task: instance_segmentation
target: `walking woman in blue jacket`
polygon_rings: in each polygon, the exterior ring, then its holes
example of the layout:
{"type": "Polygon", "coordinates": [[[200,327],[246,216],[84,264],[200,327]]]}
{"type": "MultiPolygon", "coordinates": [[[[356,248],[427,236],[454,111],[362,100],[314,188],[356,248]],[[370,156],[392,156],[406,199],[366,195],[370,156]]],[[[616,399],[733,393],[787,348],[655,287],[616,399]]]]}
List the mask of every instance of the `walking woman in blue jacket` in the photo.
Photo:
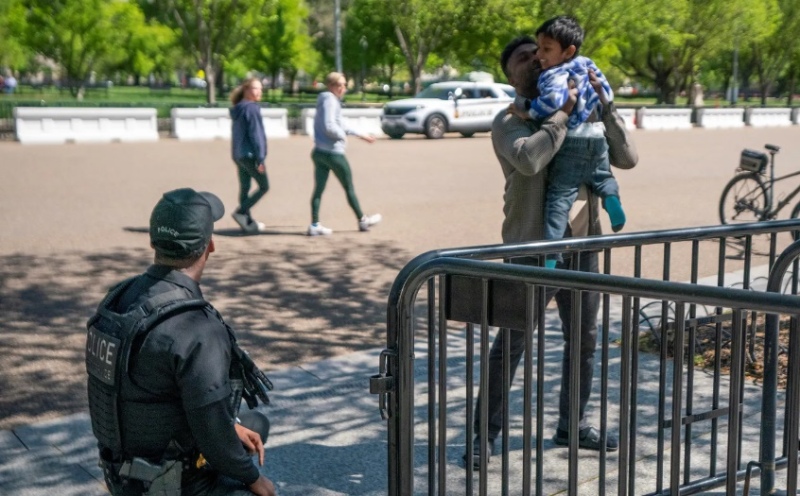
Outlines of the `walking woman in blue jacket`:
{"type": "Polygon", "coordinates": [[[263,223],[255,221],[250,214],[251,208],[267,193],[269,186],[265,165],[265,160],[267,153],[267,142],[260,107],[257,102],[261,100],[262,92],[262,84],[257,78],[248,78],[230,93],[232,128],[232,157],[237,166],[240,186],[239,197],[239,207],[233,212],[232,217],[246,233],[262,232],[266,227],[263,223]],[[258,189],[250,195],[251,182],[255,180],[258,189]]]}

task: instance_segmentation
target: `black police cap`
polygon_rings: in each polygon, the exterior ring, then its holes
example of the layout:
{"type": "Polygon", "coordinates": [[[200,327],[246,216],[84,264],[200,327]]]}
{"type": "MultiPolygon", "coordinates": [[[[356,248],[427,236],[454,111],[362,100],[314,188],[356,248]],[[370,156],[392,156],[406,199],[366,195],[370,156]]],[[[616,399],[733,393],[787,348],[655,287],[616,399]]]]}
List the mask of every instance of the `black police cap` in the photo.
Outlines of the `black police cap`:
{"type": "Polygon", "coordinates": [[[153,246],[159,254],[175,259],[182,259],[187,258],[206,247],[210,240],[213,230],[213,223],[221,218],[224,214],[224,206],[219,198],[210,192],[197,192],[190,188],[182,188],[165,193],[153,209],[150,219],[150,238],[153,246]]]}

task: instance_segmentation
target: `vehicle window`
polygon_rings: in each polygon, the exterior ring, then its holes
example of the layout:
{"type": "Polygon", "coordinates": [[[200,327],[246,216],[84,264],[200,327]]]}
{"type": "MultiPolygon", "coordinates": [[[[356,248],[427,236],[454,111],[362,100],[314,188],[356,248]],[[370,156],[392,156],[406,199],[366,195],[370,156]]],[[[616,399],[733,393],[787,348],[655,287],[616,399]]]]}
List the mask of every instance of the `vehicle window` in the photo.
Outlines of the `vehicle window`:
{"type": "Polygon", "coordinates": [[[464,89],[462,88],[463,93],[461,98],[464,99],[472,99],[476,98],[475,91],[472,89],[464,89]]]}
{"type": "Polygon", "coordinates": [[[517,97],[516,96],[516,91],[512,88],[503,88],[503,91],[509,96],[513,98],[517,97]]]}
{"type": "Polygon", "coordinates": [[[447,100],[450,91],[453,91],[448,88],[439,88],[432,86],[428,87],[416,95],[416,98],[434,98],[443,100],[447,100]]]}
{"type": "Polygon", "coordinates": [[[484,88],[478,90],[479,95],[477,96],[480,98],[495,98],[496,96],[492,91],[492,90],[488,88],[484,88]]]}

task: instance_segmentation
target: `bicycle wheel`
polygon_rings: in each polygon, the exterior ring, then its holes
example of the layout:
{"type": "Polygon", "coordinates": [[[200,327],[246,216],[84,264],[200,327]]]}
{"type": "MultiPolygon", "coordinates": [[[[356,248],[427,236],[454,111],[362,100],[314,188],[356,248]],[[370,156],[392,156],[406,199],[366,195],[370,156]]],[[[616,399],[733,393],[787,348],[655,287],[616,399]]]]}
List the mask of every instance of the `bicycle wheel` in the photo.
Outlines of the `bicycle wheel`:
{"type": "MultiPolygon", "coordinates": [[[[800,218],[800,203],[798,203],[793,209],[790,216],[790,219],[796,219],[800,218]]],[[[800,237],[800,231],[792,231],[792,236],[794,241],[797,241],[800,237]]]]}
{"type": "Polygon", "coordinates": [[[767,216],[767,190],[760,178],[757,174],[741,174],[734,177],[724,188],[719,202],[719,216],[722,224],[755,222],[765,220],[767,216]]]}

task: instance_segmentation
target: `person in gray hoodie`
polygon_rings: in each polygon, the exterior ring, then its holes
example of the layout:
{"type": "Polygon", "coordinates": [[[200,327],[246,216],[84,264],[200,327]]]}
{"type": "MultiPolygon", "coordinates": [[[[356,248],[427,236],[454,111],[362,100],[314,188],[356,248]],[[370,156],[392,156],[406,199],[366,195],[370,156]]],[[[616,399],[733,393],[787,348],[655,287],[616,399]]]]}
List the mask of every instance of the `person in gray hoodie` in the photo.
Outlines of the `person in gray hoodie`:
{"type": "Polygon", "coordinates": [[[232,157],[237,166],[240,186],[239,197],[239,207],[233,212],[232,217],[246,233],[256,233],[265,229],[265,225],[254,220],[250,213],[251,208],[267,193],[269,186],[265,165],[265,160],[267,153],[267,141],[259,104],[262,94],[262,84],[257,78],[249,78],[231,92],[230,100],[233,105],[230,109],[232,124],[232,157]],[[250,195],[251,182],[255,180],[258,189],[250,195]]]}
{"type": "Polygon", "coordinates": [[[314,124],[314,146],[312,157],[315,169],[315,186],[312,196],[312,221],[307,230],[308,236],[330,235],[333,231],[319,223],[319,209],[321,200],[330,172],[333,172],[345,190],[349,204],[356,216],[360,231],[366,231],[381,220],[381,214],[365,215],[362,211],[355,193],[350,167],[345,155],[346,139],[348,135],[354,135],[371,144],[376,139],[369,135],[364,135],[346,127],[342,120],[342,113],[341,99],[346,91],[346,80],[343,74],[334,71],[327,75],[325,82],[328,91],[323,92],[318,96],[314,124]]]}

